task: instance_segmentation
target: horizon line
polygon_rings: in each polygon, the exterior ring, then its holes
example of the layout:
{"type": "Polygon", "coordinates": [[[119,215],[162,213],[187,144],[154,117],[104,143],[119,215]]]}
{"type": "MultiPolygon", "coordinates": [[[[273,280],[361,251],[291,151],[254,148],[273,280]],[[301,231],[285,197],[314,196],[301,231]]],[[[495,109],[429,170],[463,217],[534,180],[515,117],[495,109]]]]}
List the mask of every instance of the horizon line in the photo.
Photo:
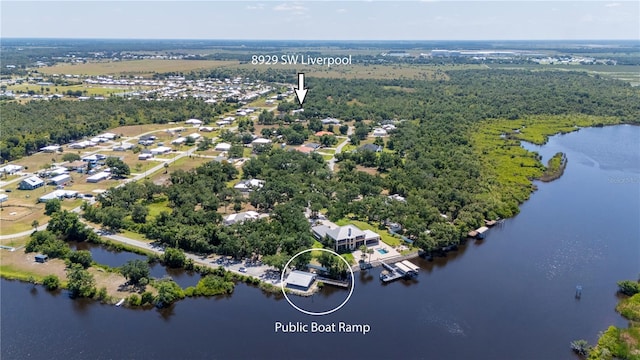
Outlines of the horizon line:
{"type": "Polygon", "coordinates": [[[451,41],[628,41],[635,41],[640,43],[640,38],[613,38],[591,39],[587,38],[573,39],[543,39],[539,38],[521,39],[283,39],[260,39],[244,38],[240,39],[220,38],[143,38],[129,37],[131,38],[109,37],[32,37],[0,36],[1,40],[134,40],[157,41],[298,41],[321,42],[392,42],[396,41],[403,42],[451,41]]]}

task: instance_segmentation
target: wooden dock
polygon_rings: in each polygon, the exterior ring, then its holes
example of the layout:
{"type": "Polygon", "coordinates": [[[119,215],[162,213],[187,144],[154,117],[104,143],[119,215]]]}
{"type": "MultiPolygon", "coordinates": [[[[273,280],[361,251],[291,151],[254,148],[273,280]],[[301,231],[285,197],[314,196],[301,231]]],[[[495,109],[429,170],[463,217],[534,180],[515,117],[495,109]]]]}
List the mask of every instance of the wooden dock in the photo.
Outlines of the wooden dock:
{"type": "Polygon", "coordinates": [[[325,284],[341,287],[345,288],[349,288],[352,284],[348,281],[343,281],[317,276],[315,281],[321,282],[325,284]]]}

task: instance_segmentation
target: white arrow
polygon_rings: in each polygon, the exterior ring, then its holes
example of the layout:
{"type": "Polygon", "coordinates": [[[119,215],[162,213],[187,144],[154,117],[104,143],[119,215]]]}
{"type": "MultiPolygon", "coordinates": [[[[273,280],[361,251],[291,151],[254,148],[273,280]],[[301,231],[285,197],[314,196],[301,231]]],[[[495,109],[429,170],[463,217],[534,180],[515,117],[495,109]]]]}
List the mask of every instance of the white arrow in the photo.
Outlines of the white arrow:
{"type": "Polygon", "coordinates": [[[304,73],[298,73],[298,88],[294,89],[300,105],[302,108],[302,105],[306,96],[308,90],[304,87],[304,73]]]}

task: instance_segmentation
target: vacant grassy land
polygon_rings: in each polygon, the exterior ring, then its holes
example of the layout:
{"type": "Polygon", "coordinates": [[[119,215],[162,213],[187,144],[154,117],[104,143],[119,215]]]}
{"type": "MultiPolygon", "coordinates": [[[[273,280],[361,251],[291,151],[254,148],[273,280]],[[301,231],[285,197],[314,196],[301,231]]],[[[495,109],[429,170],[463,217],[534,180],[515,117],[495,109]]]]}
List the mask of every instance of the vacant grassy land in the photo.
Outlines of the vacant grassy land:
{"type": "Polygon", "coordinates": [[[583,115],[566,115],[562,116],[533,116],[515,120],[495,119],[478,124],[470,135],[473,147],[483,163],[483,169],[489,173],[484,175],[490,178],[494,178],[501,187],[509,189],[509,191],[518,202],[522,202],[528,198],[533,188],[530,180],[538,178],[543,174],[545,167],[537,158],[537,154],[528,151],[520,146],[520,140],[522,140],[541,145],[547,142],[549,136],[559,133],[566,133],[579,130],[580,127],[614,124],[619,122],[616,118],[599,117],[583,115]]]}
{"type": "Polygon", "coordinates": [[[85,75],[93,76],[96,75],[131,75],[148,76],[154,73],[177,72],[185,72],[204,69],[210,69],[218,67],[238,63],[234,61],[193,60],[192,60],[130,60],[126,61],[116,61],[90,62],[83,64],[59,64],[48,67],[40,68],[39,71],[44,74],[62,74],[85,75]]]}
{"type": "Polygon", "coordinates": [[[309,77],[351,79],[399,79],[422,80],[447,80],[448,78],[446,71],[453,70],[478,69],[488,69],[485,65],[441,65],[413,64],[365,65],[359,64],[335,66],[330,68],[326,66],[288,65],[277,64],[270,66],[258,66],[250,64],[228,66],[228,68],[263,71],[270,69],[287,70],[293,73],[298,72],[304,72],[309,77]]]}
{"type": "Polygon", "coordinates": [[[556,65],[546,64],[547,65],[529,64],[492,64],[488,66],[493,69],[523,69],[530,70],[553,71],[582,71],[590,74],[603,76],[629,82],[630,83],[635,86],[640,85],[640,65],[564,65],[560,64],[556,65]]]}

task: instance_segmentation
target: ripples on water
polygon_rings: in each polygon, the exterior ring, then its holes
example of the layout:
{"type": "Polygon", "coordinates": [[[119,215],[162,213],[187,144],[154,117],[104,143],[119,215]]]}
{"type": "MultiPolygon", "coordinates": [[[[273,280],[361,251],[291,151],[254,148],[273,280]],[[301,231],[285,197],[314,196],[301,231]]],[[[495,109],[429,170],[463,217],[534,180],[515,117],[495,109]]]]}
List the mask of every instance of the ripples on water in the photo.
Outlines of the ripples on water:
{"type": "Polygon", "coordinates": [[[455,336],[466,337],[465,328],[469,329],[469,326],[466,322],[462,321],[462,326],[458,319],[454,318],[451,314],[444,313],[441,311],[437,310],[433,304],[428,303],[423,305],[420,310],[419,319],[423,322],[441,329],[443,329],[448,333],[455,336]]]}
{"type": "Polygon", "coordinates": [[[571,273],[583,271],[585,268],[602,260],[607,246],[606,242],[602,238],[592,239],[587,243],[577,236],[573,237],[564,237],[559,240],[556,247],[550,255],[537,264],[537,268],[543,272],[548,280],[567,275],[571,273]]]}

